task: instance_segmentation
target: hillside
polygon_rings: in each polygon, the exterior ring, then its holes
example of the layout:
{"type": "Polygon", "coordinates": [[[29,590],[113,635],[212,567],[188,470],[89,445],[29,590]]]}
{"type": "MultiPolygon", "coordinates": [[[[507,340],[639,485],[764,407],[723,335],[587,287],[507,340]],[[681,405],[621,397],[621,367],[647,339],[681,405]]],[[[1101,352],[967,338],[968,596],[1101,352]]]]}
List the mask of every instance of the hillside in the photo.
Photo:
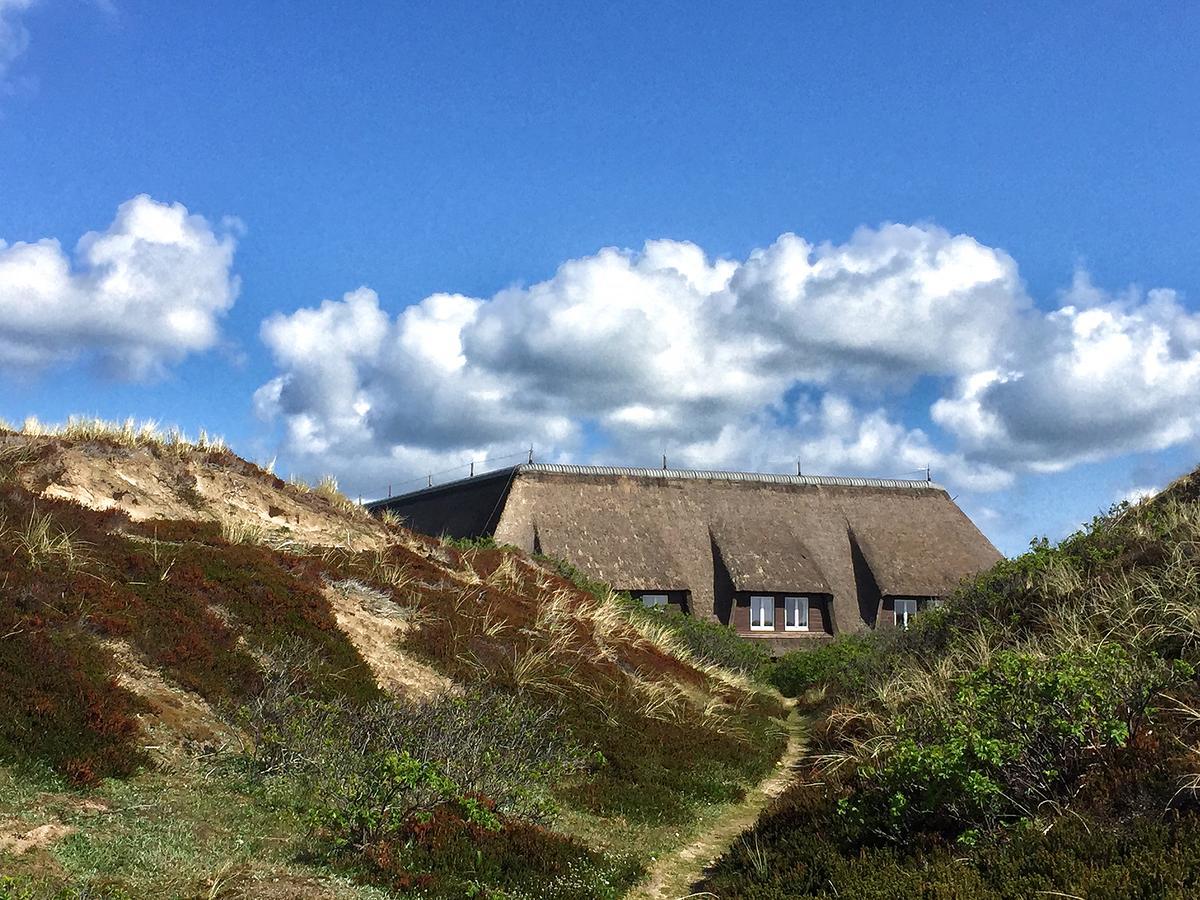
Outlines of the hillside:
{"type": "Polygon", "coordinates": [[[923,615],[907,633],[844,639],[776,671],[781,688],[802,698],[814,720],[812,751],[791,787],[710,871],[702,887],[723,898],[1026,898],[1189,898],[1200,893],[1200,483],[1200,469],[1137,506],[1119,505],[1058,545],[1036,540],[1029,551],[966,583],[942,609],[923,615]]]}
{"type": "Polygon", "coordinates": [[[640,880],[652,858],[685,838],[701,813],[711,816],[770,773],[785,744],[780,701],[733,669],[702,662],[665,619],[649,617],[563,565],[501,548],[451,546],[369,517],[326,482],[314,488],[285,482],[215,443],[135,427],[76,421],[67,427],[0,431],[0,896],[329,897],[384,896],[618,897],[640,880]]]}

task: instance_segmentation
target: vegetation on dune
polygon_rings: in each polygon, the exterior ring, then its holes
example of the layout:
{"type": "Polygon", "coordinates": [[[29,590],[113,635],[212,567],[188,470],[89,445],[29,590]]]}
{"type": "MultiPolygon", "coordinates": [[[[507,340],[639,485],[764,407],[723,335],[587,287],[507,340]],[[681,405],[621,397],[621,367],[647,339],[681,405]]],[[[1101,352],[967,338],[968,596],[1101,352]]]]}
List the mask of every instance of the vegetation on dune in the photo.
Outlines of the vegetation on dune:
{"type": "Polygon", "coordinates": [[[255,653],[272,653],[282,642],[300,639],[319,649],[324,684],[332,693],[370,700],[378,691],[365,663],[339,629],[322,590],[318,562],[276,554],[261,546],[227,543],[216,526],[169,522],[135,529],[117,512],[95,512],[64,501],[38,499],[11,484],[0,496],[0,576],[6,601],[0,607],[0,669],[4,676],[0,691],[0,748],[6,757],[45,760],[82,783],[129,772],[142,760],[132,716],[140,704],[114,680],[118,670],[103,641],[122,641],[181,685],[214,703],[240,700],[255,691],[261,669],[255,653]]]}
{"type": "MultiPolygon", "coordinates": [[[[761,664],[730,634],[649,613],[602,585],[576,583],[549,565],[506,547],[450,546],[406,532],[394,523],[371,524],[387,541],[367,549],[308,547],[246,519],[133,521],[117,508],[101,512],[39,494],[22,467],[54,467],[53,454],[73,441],[87,441],[99,461],[107,449],[175,453],[176,444],[148,428],[76,423],[26,441],[4,434],[0,452],[0,778],[40,787],[0,798],[0,857],[16,879],[0,883],[0,896],[85,891],[94,896],[253,896],[261,879],[318,879],[338,896],[377,896],[372,891],[412,891],[424,896],[619,897],[642,875],[649,835],[677,834],[700,809],[738,797],[772,767],[784,744],[778,701],[746,678],[761,664]],[[342,591],[376,605],[398,625],[392,653],[454,679],[449,693],[397,699],[379,689],[372,666],[342,625],[342,591]],[[147,740],[146,724],[160,721],[164,706],[139,678],[168,693],[166,704],[198,702],[222,736],[187,748],[205,755],[203,768],[171,756],[147,740]],[[23,857],[5,857],[6,830],[36,826],[52,808],[58,844],[23,857]],[[596,839],[615,829],[628,836],[630,854],[596,839]],[[139,823],[136,808],[179,819],[139,823]],[[94,802],[105,807],[93,821],[76,811],[94,802]],[[556,830],[566,818],[587,841],[556,830]]],[[[330,482],[308,491],[325,507],[359,517],[330,482]]],[[[299,496],[301,490],[236,460],[271,489],[299,496]]],[[[222,466],[227,450],[212,448],[199,465],[222,466]]]]}
{"type": "Polygon", "coordinates": [[[705,886],[722,897],[898,896],[1013,898],[1042,893],[1091,897],[1192,897],[1200,884],[1200,796],[1200,687],[1195,672],[1200,660],[1200,477],[1191,475],[1151,502],[1115,508],[1057,546],[1042,541],[963,586],[945,607],[922,615],[908,632],[841,639],[809,656],[780,660],[771,676],[784,692],[802,697],[821,712],[808,769],[777,805],[716,865],[705,886]]]}
{"type": "Polygon", "coordinates": [[[832,641],[817,648],[787,653],[760,669],[760,678],[776,687],[786,698],[806,698],[809,705],[820,704],[828,692],[835,696],[853,696],[866,688],[872,679],[877,677],[885,663],[887,646],[897,633],[893,632],[871,632],[863,634],[851,633],[840,635],[832,641]]]}
{"type": "MultiPolygon", "coordinates": [[[[185,453],[194,450],[205,452],[223,453],[228,451],[228,446],[222,437],[212,436],[202,429],[193,441],[178,427],[162,429],[157,421],[150,420],[139,422],[131,418],[118,423],[92,417],[73,416],[63,425],[44,424],[32,417],[25,420],[18,432],[27,437],[51,437],[74,443],[98,442],[130,449],[147,448],[160,453],[185,453]]],[[[14,431],[1,421],[0,431],[14,431]]]]}
{"type": "Polygon", "coordinates": [[[649,822],[684,822],[694,805],[735,799],[770,768],[786,741],[773,717],[783,712],[776,699],[755,690],[738,673],[706,665],[693,657],[658,617],[648,617],[606,586],[591,584],[583,588],[511,551],[497,548],[461,551],[458,560],[472,572],[478,583],[455,587],[449,597],[426,592],[418,599],[422,623],[407,644],[464,683],[486,683],[559,707],[576,739],[598,752],[598,764],[587,781],[564,789],[573,802],[600,815],[618,815],[649,822]]]}
{"type": "Polygon", "coordinates": [[[648,608],[627,593],[613,591],[609,585],[590,577],[566,561],[541,557],[542,561],[553,568],[560,576],[603,603],[618,603],[629,617],[644,629],[656,633],[688,658],[741,674],[753,679],[761,679],[768,669],[771,658],[764,648],[739,636],[733,627],[687,615],[675,609],[648,608]]]}
{"type": "Polygon", "coordinates": [[[640,876],[640,866],[632,859],[600,853],[543,827],[558,805],[552,790],[559,782],[585,772],[590,755],[572,740],[557,711],[498,693],[445,696],[423,703],[384,698],[366,707],[315,697],[301,687],[307,662],[298,669],[278,669],[256,702],[242,710],[242,725],[252,738],[244,756],[250,775],[273,792],[290,796],[313,831],[306,854],[388,888],[419,889],[427,896],[458,897],[501,890],[512,896],[577,898],[618,897],[640,876]]]}

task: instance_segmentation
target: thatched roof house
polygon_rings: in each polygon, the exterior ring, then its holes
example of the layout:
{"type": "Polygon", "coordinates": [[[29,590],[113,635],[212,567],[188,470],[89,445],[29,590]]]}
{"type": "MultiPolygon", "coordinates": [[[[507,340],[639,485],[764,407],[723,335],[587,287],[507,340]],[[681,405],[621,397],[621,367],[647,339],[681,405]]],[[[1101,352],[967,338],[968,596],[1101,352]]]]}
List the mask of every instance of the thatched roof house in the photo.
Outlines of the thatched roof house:
{"type": "Polygon", "coordinates": [[[588,574],[641,597],[650,605],[673,604],[692,614],[733,624],[748,637],[769,639],[778,646],[838,632],[902,624],[923,605],[948,594],[961,578],[991,566],[1001,556],[940,486],[928,482],[681,470],[526,464],[372,503],[373,511],[392,510],[418,531],[457,537],[493,536],[498,541],[567,560],[588,574]]]}

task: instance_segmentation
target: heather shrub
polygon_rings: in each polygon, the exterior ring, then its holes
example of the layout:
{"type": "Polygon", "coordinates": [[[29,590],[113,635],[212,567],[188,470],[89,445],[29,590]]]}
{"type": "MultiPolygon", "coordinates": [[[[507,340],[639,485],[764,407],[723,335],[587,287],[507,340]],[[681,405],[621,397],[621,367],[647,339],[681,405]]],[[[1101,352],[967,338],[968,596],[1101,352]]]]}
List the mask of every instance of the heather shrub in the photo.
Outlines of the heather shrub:
{"type": "Polygon", "coordinates": [[[413,825],[405,834],[388,838],[367,847],[358,866],[366,879],[402,893],[451,900],[467,897],[537,898],[541,900],[617,900],[625,895],[642,875],[642,868],[631,856],[591,850],[578,840],[526,822],[505,820],[501,828],[492,828],[466,821],[459,812],[445,805],[413,825]]]}
{"type": "Polygon", "coordinates": [[[986,842],[974,848],[935,843],[901,847],[890,844],[849,848],[840,843],[834,816],[829,810],[787,803],[766,816],[710,870],[701,886],[724,900],[800,900],[853,897],[857,900],[899,900],[915,896],[929,900],[1022,900],[1034,897],[1085,897],[1089,900],[1191,900],[1200,884],[1200,822],[1191,814],[1167,819],[1152,817],[1114,823],[1082,815],[1059,818],[1052,826],[1019,827],[1008,831],[1004,840],[986,842]]]}
{"type": "Polygon", "coordinates": [[[478,550],[494,550],[500,547],[491,535],[484,535],[472,537],[457,538],[445,535],[441,539],[446,545],[461,551],[478,550]]]}
{"type": "Polygon", "coordinates": [[[444,801],[482,796],[502,814],[540,822],[555,808],[550,788],[586,770],[590,755],[568,737],[558,711],[498,693],[479,691],[463,695],[442,695],[424,702],[386,698],[362,706],[340,698],[324,699],[305,688],[304,659],[297,666],[270,666],[259,694],[235,713],[237,723],[249,739],[243,753],[251,771],[261,776],[287,776],[297,780],[316,808],[334,811],[336,820],[363,822],[369,819],[400,824],[414,811],[426,811],[444,801]],[[370,793],[386,782],[383,794],[370,793]],[[374,812],[352,811],[374,806],[374,812]]]}
{"type": "Polygon", "coordinates": [[[608,856],[538,826],[554,812],[553,787],[583,776],[593,757],[569,737],[559,712],[506,694],[483,692],[442,696],[422,702],[387,699],[359,706],[341,698],[321,698],[304,689],[306,659],[302,652],[269,667],[262,691],[237,712],[237,721],[249,739],[242,755],[251,774],[293,794],[311,827],[313,854],[374,882],[399,890],[419,890],[426,896],[528,896],[563,898],[619,898],[640,874],[640,866],[626,859],[608,856]]]}

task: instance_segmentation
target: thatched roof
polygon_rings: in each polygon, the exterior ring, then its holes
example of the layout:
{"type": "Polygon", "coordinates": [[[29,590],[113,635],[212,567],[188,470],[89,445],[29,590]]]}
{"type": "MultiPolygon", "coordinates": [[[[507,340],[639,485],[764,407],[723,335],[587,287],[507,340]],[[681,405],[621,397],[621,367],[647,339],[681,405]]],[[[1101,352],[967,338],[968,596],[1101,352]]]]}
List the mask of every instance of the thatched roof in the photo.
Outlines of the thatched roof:
{"type": "Polygon", "coordinates": [[[942,596],[960,579],[992,565],[1001,556],[938,485],[909,481],[530,464],[380,503],[412,514],[415,528],[460,517],[487,482],[505,487],[493,518],[490,489],[482,518],[492,519],[486,530],[499,540],[567,559],[589,573],[625,590],[690,590],[693,612],[712,615],[722,583],[731,582],[735,591],[828,593],[837,630],[853,630],[873,623],[874,615],[864,582],[873,581],[883,595],[942,596]],[[855,577],[854,547],[870,569],[870,578],[855,577]]]}
{"type": "Polygon", "coordinates": [[[735,589],[742,592],[771,592],[795,591],[807,593],[830,593],[829,584],[802,540],[789,522],[779,522],[775,528],[765,533],[754,519],[743,517],[715,518],[710,524],[710,534],[735,589]]]}

